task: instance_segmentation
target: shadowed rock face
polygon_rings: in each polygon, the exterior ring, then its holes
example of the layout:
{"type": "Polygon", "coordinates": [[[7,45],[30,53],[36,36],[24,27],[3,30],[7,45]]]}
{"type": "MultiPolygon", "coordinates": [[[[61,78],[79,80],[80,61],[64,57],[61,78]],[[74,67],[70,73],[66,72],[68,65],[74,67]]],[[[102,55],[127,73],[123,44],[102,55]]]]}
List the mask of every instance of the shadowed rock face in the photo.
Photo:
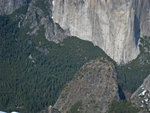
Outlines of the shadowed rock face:
{"type": "Polygon", "coordinates": [[[27,4],[27,0],[0,0],[0,15],[9,14],[10,14],[14,11],[19,8],[23,5],[27,4]]]}
{"type": "Polygon", "coordinates": [[[106,60],[102,59],[103,60],[97,59],[89,62],[84,65],[75,76],[75,78],[69,83],[66,86],[60,95],[55,105],[54,104],[54,108],[59,110],[61,113],[65,113],[69,111],[72,109],[79,111],[82,113],[106,113],[106,112],[108,109],[109,104],[111,103],[113,99],[117,99],[119,98],[118,93],[118,86],[116,82],[116,76],[115,69],[112,63],[106,60]]]}
{"type": "Polygon", "coordinates": [[[53,0],[53,20],[57,23],[59,23],[61,27],[65,29],[69,29],[71,35],[73,35],[77,36],[82,39],[91,41],[96,45],[100,47],[112,58],[118,63],[126,63],[137,57],[139,53],[138,44],[138,40],[140,36],[146,35],[150,36],[150,9],[149,11],[150,5],[150,1],[148,0],[53,0]]]}

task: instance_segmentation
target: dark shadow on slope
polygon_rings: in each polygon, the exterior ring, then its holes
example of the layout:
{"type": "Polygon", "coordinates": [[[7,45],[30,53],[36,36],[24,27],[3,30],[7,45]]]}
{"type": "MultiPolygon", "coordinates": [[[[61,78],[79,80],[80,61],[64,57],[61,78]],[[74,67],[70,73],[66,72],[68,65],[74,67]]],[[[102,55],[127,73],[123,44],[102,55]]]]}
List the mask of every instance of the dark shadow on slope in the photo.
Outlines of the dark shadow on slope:
{"type": "Polygon", "coordinates": [[[138,45],[138,41],[140,37],[140,22],[136,15],[135,14],[134,21],[134,34],[136,46],[138,45]]]}
{"type": "Polygon", "coordinates": [[[126,98],[122,89],[120,85],[118,85],[118,91],[119,97],[121,100],[125,100],[126,98]]]}

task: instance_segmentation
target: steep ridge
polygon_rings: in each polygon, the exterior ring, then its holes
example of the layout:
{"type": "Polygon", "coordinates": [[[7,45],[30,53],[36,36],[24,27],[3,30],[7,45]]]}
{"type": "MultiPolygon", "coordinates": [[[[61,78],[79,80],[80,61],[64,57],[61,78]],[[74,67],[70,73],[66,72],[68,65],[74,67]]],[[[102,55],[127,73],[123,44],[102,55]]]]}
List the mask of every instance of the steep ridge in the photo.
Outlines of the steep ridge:
{"type": "Polygon", "coordinates": [[[107,110],[108,112],[108,107],[111,102],[115,99],[117,99],[119,98],[118,93],[118,86],[116,80],[116,76],[115,69],[113,64],[107,60],[103,59],[97,59],[89,62],[84,65],[75,76],[75,77],[71,82],[66,85],[59,97],[55,105],[54,104],[54,108],[59,110],[62,113],[106,113],[107,110]]]}
{"type": "Polygon", "coordinates": [[[52,8],[52,1],[50,0],[44,0],[46,1],[38,0],[32,0],[29,4],[27,13],[26,14],[23,18],[25,19],[21,20],[24,22],[20,22],[23,26],[30,25],[30,29],[28,33],[27,34],[31,36],[36,35],[37,35],[38,31],[40,28],[40,26],[43,26],[45,31],[45,37],[48,41],[52,41],[56,43],[58,43],[64,39],[66,36],[67,38],[67,32],[66,32],[61,28],[60,27],[57,23],[56,25],[51,18],[52,14],[51,10],[52,8]]]}
{"type": "Polygon", "coordinates": [[[69,30],[71,35],[77,36],[81,38],[82,39],[91,41],[96,45],[100,47],[112,58],[118,63],[126,63],[136,58],[139,53],[138,44],[139,37],[145,35],[150,35],[150,9],[149,11],[150,5],[150,1],[148,0],[53,0],[53,20],[57,23],[59,23],[62,28],[69,30]]]}

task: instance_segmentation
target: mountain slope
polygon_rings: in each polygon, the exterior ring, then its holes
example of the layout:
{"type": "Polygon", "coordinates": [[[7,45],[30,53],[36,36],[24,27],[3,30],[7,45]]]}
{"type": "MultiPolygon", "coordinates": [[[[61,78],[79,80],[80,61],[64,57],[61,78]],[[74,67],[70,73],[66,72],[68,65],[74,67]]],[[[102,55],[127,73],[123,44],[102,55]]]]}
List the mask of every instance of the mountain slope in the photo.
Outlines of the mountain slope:
{"type": "Polygon", "coordinates": [[[26,4],[31,0],[0,0],[0,15],[7,15],[12,13],[17,9],[24,5],[28,5],[26,4]]]}
{"type": "Polygon", "coordinates": [[[57,101],[54,106],[54,108],[58,109],[61,113],[105,113],[108,111],[108,107],[111,102],[115,99],[119,99],[118,91],[117,76],[115,72],[115,68],[113,64],[110,62],[104,59],[95,59],[97,60],[93,60],[85,64],[76,74],[74,79],[66,85],[59,97],[57,101]]]}
{"type": "Polygon", "coordinates": [[[140,40],[139,46],[140,48],[140,53],[136,59],[132,61],[125,65],[122,65],[116,66],[116,68],[118,75],[118,79],[120,84],[123,89],[132,93],[142,84],[144,79],[150,74],[150,37],[142,37],[140,40]]]}
{"type": "Polygon", "coordinates": [[[133,93],[131,97],[132,101],[132,103],[134,103],[141,108],[140,113],[149,113],[150,111],[150,74],[144,81],[142,85],[133,93]]]}
{"type": "MultiPolygon", "coordinates": [[[[108,59],[115,64],[100,48],[87,41],[84,41],[76,37],[69,37],[69,32],[61,28],[58,24],[53,22],[52,9],[52,0],[32,0],[22,7],[14,11],[11,15],[7,15],[0,16],[0,110],[5,110],[8,112],[14,110],[19,111],[22,113],[36,113],[46,108],[51,105],[54,105],[66,83],[68,83],[74,76],[77,71],[87,62],[98,57],[108,59]]],[[[140,53],[138,57],[134,60],[125,65],[115,65],[117,73],[120,86],[125,90],[131,93],[135,91],[142,83],[146,76],[150,74],[150,53],[149,55],[150,47],[150,37],[144,37],[140,39],[140,53]]],[[[142,14],[147,15],[147,6],[150,4],[143,2],[144,9],[142,14]]],[[[143,28],[149,30],[149,29],[143,26],[143,28]]],[[[22,0],[18,1],[22,3],[22,0]]],[[[75,107],[79,104],[75,104],[75,107]]],[[[148,20],[148,16],[146,19],[148,20]]],[[[140,15],[141,13],[137,14],[140,15]]]]}
{"type": "MultiPolygon", "coordinates": [[[[20,20],[20,16],[24,14],[24,10],[22,14],[20,8],[18,13],[18,11],[11,15],[7,16],[0,16],[0,92],[1,90],[0,97],[0,109],[8,112],[14,110],[19,111],[23,113],[35,113],[50,105],[53,105],[56,101],[64,85],[73,78],[74,75],[83,64],[88,61],[97,57],[107,57],[105,53],[97,47],[95,47],[92,43],[85,41],[79,39],[75,37],[68,37],[62,42],[58,44],[46,40],[44,26],[40,25],[37,33],[32,35],[27,33],[31,31],[28,23],[24,26],[19,26],[19,22],[24,23],[20,20]]],[[[61,38],[66,35],[63,35],[61,38]]]]}

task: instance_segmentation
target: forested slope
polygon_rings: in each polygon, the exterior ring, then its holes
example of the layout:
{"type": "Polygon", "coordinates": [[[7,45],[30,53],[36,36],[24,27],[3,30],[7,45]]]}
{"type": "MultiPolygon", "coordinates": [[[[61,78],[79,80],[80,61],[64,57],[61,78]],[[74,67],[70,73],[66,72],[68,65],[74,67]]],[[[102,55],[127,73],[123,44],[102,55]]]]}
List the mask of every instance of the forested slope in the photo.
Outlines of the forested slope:
{"type": "Polygon", "coordinates": [[[41,26],[39,32],[38,30],[38,35],[32,37],[26,34],[28,30],[28,26],[20,28],[18,28],[18,20],[14,20],[13,16],[12,15],[8,16],[0,17],[0,109],[8,111],[11,110],[15,110],[25,112],[35,112],[39,111],[45,107],[49,106],[54,104],[61,90],[64,86],[66,82],[70,81],[79,68],[86,62],[91,59],[95,59],[97,57],[106,57],[105,53],[100,49],[96,47],[91,43],[87,41],[83,41],[75,37],[69,37],[62,42],[58,44],[54,43],[55,42],[50,42],[45,39],[43,26],[41,26]]]}

